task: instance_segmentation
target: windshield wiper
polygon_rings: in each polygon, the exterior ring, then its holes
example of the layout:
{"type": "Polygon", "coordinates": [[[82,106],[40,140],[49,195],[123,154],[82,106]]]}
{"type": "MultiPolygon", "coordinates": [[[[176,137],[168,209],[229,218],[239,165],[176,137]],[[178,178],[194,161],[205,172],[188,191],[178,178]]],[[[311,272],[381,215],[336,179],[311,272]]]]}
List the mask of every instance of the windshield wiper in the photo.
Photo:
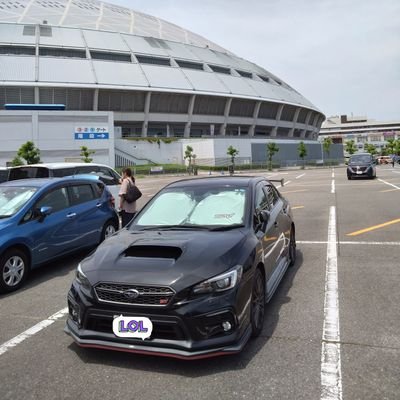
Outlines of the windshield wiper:
{"type": "Polygon", "coordinates": [[[9,217],[11,216],[9,215],[0,215],[0,219],[10,218],[9,217]]]}
{"type": "Polygon", "coordinates": [[[238,228],[243,227],[244,227],[244,224],[231,224],[233,225],[228,225],[220,226],[208,229],[211,231],[224,231],[238,228]]]}
{"type": "Polygon", "coordinates": [[[210,228],[206,226],[199,225],[193,224],[184,224],[180,225],[179,224],[175,225],[166,225],[152,226],[141,228],[140,227],[139,231],[156,230],[209,230],[210,228]]]}

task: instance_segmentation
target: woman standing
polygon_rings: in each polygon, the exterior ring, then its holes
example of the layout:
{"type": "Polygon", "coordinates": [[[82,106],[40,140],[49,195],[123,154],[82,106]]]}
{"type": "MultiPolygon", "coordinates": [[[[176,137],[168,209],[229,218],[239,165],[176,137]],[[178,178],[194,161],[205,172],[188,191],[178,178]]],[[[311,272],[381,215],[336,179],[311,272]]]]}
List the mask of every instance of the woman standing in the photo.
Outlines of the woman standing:
{"type": "Polygon", "coordinates": [[[134,216],[136,213],[136,201],[129,203],[126,201],[125,196],[127,192],[130,185],[135,185],[135,180],[133,176],[132,177],[132,172],[130,168],[124,168],[122,172],[123,172],[121,186],[119,193],[120,202],[119,203],[119,207],[121,211],[122,228],[126,226],[134,216]]]}

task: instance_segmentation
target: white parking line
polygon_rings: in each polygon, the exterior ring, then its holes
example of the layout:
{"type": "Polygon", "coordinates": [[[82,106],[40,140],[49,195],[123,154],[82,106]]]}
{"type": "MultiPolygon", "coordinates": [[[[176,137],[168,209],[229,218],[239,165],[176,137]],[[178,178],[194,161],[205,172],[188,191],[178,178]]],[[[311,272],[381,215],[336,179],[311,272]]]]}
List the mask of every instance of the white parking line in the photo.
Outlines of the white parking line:
{"type": "Polygon", "coordinates": [[[39,332],[43,329],[49,326],[54,323],[58,319],[64,317],[68,312],[68,308],[64,308],[46,319],[38,323],[27,330],[6,342],[0,345],[0,356],[6,352],[10,349],[16,346],[25,340],[39,332]]]}
{"type": "Polygon", "coordinates": [[[330,207],[328,230],[327,252],[325,287],[324,314],[324,319],[322,339],[321,364],[321,400],[342,400],[342,395],[341,366],[340,350],[339,306],[338,291],[337,263],[337,246],[336,223],[336,207],[330,207]]]}
{"type": "Polygon", "coordinates": [[[331,193],[335,193],[335,181],[336,180],[332,179],[331,188],[331,193]]]}
{"type": "Polygon", "coordinates": [[[332,178],[335,178],[335,174],[333,169],[332,172],[332,178]]]}
{"type": "Polygon", "coordinates": [[[304,176],[306,174],[304,173],[300,175],[295,178],[296,179],[298,179],[304,176]]]}
{"type": "Polygon", "coordinates": [[[378,182],[379,181],[383,183],[391,186],[395,188],[396,189],[400,189],[400,187],[395,185],[391,183],[378,178],[378,182]]]}
{"type": "MultiPolygon", "coordinates": [[[[380,245],[396,246],[400,246],[400,242],[381,242],[361,241],[338,241],[339,246],[340,245],[364,245],[368,246],[373,245],[377,245],[382,246],[380,245]]],[[[322,244],[326,244],[329,242],[325,241],[301,241],[297,240],[296,243],[299,244],[318,244],[318,245],[322,244]]]]}

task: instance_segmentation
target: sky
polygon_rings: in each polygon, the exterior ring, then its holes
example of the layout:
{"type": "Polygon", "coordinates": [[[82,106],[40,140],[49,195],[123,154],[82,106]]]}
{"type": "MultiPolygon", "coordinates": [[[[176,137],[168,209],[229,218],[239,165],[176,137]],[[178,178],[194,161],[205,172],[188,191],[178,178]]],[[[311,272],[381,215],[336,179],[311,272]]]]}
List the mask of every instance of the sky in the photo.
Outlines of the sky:
{"type": "Polygon", "coordinates": [[[173,0],[107,0],[111,2],[159,17],[203,36],[233,53],[257,64],[276,75],[298,91],[329,117],[335,115],[363,116],[380,121],[400,120],[400,0],[173,0]]]}

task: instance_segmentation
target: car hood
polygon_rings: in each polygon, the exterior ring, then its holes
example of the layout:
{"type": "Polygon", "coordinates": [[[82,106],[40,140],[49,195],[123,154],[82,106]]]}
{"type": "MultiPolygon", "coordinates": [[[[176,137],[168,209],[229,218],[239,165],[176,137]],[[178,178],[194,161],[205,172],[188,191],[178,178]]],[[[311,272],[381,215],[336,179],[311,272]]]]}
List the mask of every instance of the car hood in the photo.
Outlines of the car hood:
{"type": "Polygon", "coordinates": [[[242,229],[235,229],[230,231],[215,232],[205,231],[136,231],[124,230],[103,242],[92,255],[82,262],[82,269],[92,285],[101,282],[114,282],[132,284],[169,286],[178,292],[183,289],[223,272],[239,263],[243,258],[242,249],[246,236],[246,231],[242,229]]]}

